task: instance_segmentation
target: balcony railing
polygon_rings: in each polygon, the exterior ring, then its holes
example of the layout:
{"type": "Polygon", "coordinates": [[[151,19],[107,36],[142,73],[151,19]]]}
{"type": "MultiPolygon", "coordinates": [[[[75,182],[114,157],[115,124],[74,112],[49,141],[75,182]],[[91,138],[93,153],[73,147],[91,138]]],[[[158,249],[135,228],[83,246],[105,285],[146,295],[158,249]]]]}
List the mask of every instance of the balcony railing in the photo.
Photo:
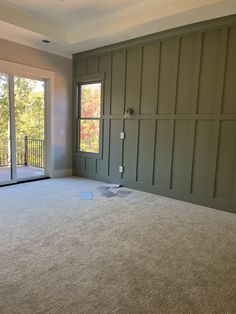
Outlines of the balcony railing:
{"type": "MultiPolygon", "coordinates": [[[[45,140],[28,138],[28,136],[24,136],[23,138],[16,138],[16,164],[19,165],[32,166],[40,168],[45,168],[45,140]]],[[[5,167],[11,165],[11,157],[10,140],[6,139],[5,141],[0,141],[0,167],[5,167]]]]}

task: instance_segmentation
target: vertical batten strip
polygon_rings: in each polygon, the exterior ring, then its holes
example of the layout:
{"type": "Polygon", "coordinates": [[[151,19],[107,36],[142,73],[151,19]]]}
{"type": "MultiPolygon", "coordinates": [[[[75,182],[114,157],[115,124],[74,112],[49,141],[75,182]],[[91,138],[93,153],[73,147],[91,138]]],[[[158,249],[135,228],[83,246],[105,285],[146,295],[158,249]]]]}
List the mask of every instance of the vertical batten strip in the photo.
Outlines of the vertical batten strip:
{"type": "MultiPolygon", "coordinates": [[[[156,101],[156,105],[155,112],[157,115],[158,106],[159,88],[160,69],[160,58],[161,48],[161,44],[160,41],[157,45],[157,86],[156,101]]],[[[152,183],[150,184],[154,185],[155,177],[156,158],[156,150],[157,132],[157,127],[158,119],[155,119],[154,136],[154,149],[153,164],[152,181],[152,183]]]]}
{"type": "Polygon", "coordinates": [[[139,105],[138,113],[139,115],[141,114],[141,110],[142,94],[142,90],[143,74],[143,62],[144,52],[144,48],[143,46],[139,49],[141,49],[141,61],[140,76],[140,80],[139,95],[139,105]]]}
{"type": "MultiPolygon", "coordinates": [[[[136,182],[138,182],[138,174],[139,160],[139,156],[140,138],[140,128],[141,120],[140,116],[138,118],[138,128],[137,145],[136,162],[136,168],[135,166],[136,172],[135,174],[136,182]]],[[[140,115],[141,112],[141,108],[142,90],[142,84],[143,66],[143,45],[141,48],[141,61],[140,78],[140,85],[139,98],[138,115],[140,115]]]]}
{"type": "Polygon", "coordinates": [[[173,188],[172,184],[173,174],[173,164],[174,150],[175,130],[175,116],[177,97],[178,77],[179,64],[180,58],[180,52],[181,38],[178,38],[177,41],[177,54],[176,58],[177,64],[175,78],[175,97],[171,107],[170,118],[170,130],[171,134],[170,139],[170,163],[169,176],[169,181],[168,185],[171,190],[173,188]]]}
{"type": "Polygon", "coordinates": [[[110,164],[111,146],[111,118],[109,118],[108,123],[108,157],[107,170],[107,174],[109,178],[110,175],[110,166],[111,162],[110,164]]]}
{"type": "Polygon", "coordinates": [[[204,43],[205,33],[201,32],[201,52],[200,56],[199,73],[198,86],[197,101],[195,113],[198,114],[199,106],[199,102],[200,86],[200,82],[202,70],[202,66],[203,54],[204,43]]]}
{"type": "MultiPolygon", "coordinates": [[[[161,48],[161,44],[160,41],[157,45],[157,86],[156,101],[156,105],[155,112],[157,115],[158,106],[159,88],[160,74],[160,70],[161,48]]],[[[157,127],[158,119],[155,120],[154,135],[154,143],[153,148],[154,146],[153,159],[152,176],[152,185],[156,184],[155,183],[155,177],[156,159],[156,154],[157,136],[157,127]]]]}
{"type": "Polygon", "coordinates": [[[139,148],[140,142],[139,144],[140,134],[140,119],[138,119],[138,129],[137,144],[136,159],[136,168],[135,166],[136,172],[135,177],[135,181],[138,182],[138,172],[139,158],[138,159],[139,148]]]}
{"type": "Polygon", "coordinates": [[[108,163],[108,149],[107,140],[109,136],[108,131],[107,133],[108,127],[108,118],[110,103],[110,94],[111,88],[110,84],[111,78],[110,72],[111,74],[111,53],[106,53],[108,54],[103,54],[99,56],[99,73],[103,73],[105,74],[105,78],[103,82],[103,99],[102,97],[103,103],[102,109],[101,124],[102,122],[101,129],[103,135],[102,138],[102,159],[95,159],[97,160],[96,165],[96,171],[99,175],[106,176],[108,175],[107,165],[108,163]],[[105,131],[106,128],[106,133],[105,131]]]}
{"type": "Polygon", "coordinates": [[[170,113],[175,114],[176,114],[176,110],[178,94],[179,78],[180,61],[181,50],[182,42],[182,37],[178,38],[178,48],[177,65],[176,77],[175,92],[175,96],[174,105],[173,103],[174,108],[172,108],[172,112],[170,113]]]}
{"type": "Polygon", "coordinates": [[[190,161],[189,167],[188,182],[187,184],[189,193],[192,193],[193,176],[194,158],[195,149],[196,139],[196,127],[197,123],[196,119],[192,119],[191,121],[190,130],[190,138],[191,136],[190,143],[191,143],[189,146],[189,163],[190,161]]]}
{"type": "Polygon", "coordinates": [[[110,113],[111,103],[111,89],[112,69],[112,56],[110,52],[108,55],[108,62],[107,60],[108,67],[108,71],[106,71],[105,81],[104,88],[104,95],[106,95],[106,111],[104,111],[104,115],[106,115],[106,116],[110,113]],[[108,92],[106,89],[107,86],[108,92]],[[108,94],[105,94],[106,93],[108,94]]]}
{"type": "Polygon", "coordinates": [[[196,115],[198,111],[199,92],[200,83],[201,71],[202,62],[203,46],[203,33],[201,32],[198,37],[198,58],[196,64],[196,87],[194,91],[194,104],[192,108],[193,110],[193,114],[196,115]]]}
{"type": "Polygon", "coordinates": [[[217,95],[216,100],[217,98],[216,107],[216,114],[221,116],[222,110],[223,99],[224,93],[225,78],[226,72],[227,55],[228,45],[228,29],[226,28],[222,30],[221,39],[221,55],[219,69],[219,75],[217,91],[217,95]]]}
{"type": "Polygon", "coordinates": [[[107,171],[107,175],[109,178],[110,174],[110,164],[111,140],[111,113],[112,103],[113,85],[113,52],[111,52],[110,65],[111,69],[110,74],[110,98],[108,112],[109,112],[108,125],[108,154],[107,171]]]}
{"type": "MultiPolygon", "coordinates": [[[[124,83],[124,95],[123,114],[124,114],[126,105],[126,92],[127,76],[127,48],[125,51],[125,69],[124,74],[125,72],[124,83]]],[[[125,166],[124,165],[124,139],[122,140],[121,155],[121,165],[125,166]]],[[[125,132],[125,122],[124,115],[122,117],[122,131],[125,132]]],[[[121,173],[121,177],[123,180],[123,173],[121,173]]]]}
{"type": "Polygon", "coordinates": [[[112,96],[113,90],[112,88],[113,84],[112,86],[113,82],[113,53],[111,53],[110,68],[111,66],[110,77],[110,100],[109,111],[108,109],[109,116],[111,115],[112,101],[112,96]]]}
{"type": "Polygon", "coordinates": [[[172,189],[172,185],[173,169],[173,161],[174,147],[175,125],[175,121],[174,119],[170,119],[170,151],[170,161],[169,174],[168,179],[169,177],[169,184],[168,182],[169,189],[172,189]]]}
{"type": "Polygon", "coordinates": [[[159,98],[160,82],[160,68],[161,64],[162,48],[162,42],[159,42],[159,53],[158,68],[158,76],[157,81],[158,79],[157,86],[157,97],[156,110],[156,114],[158,114],[159,102],[159,98]]]}
{"type": "Polygon", "coordinates": [[[217,177],[217,169],[219,150],[219,143],[221,131],[221,111],[223,99],[224,86],[226,66],[227,45],[228,41],[228,29],[224,28],[222,31],[221,35],[220,56],[219,71],[217,87],[217,91],[215,115],[215,127],[213,147],[212,158],[212,163],[210,171],[211,174],[210,179],[211,177],[210,188],[210,197],[215,198],[216,183],[217,177]]]}
{"type": "MultiPolygon", "coordinates": [[[[109,89],[109,93],[107,99],[107,110],[106,114],[111,114],[111,106],[112,88],[112,53],[109,53],[109,57],[108,61],[109,67],[108,65],[109,71],[109,76],[107,72],[106,73],[106,78],[105,76],[106,83],[108,79],[109,80],[107,85],[109,89]]],[[[109,165],[110,157],[110,117],[106,117],[107,121],[107,131],[108,129],[107,135],[108,139],[107,140],[107,146],[108,144],[107,151],[107,162],[106,171],[106,175],[109,176],[109,171],[110,163],[109,165]]],[[[106,145],[104,141],[102,145],[106,145]]],[[[103,124],[103,128],[104,126],[106,124],[103,124]]]]}
{"type": "Polygon", "coordinates": [[[154,185],[155,175],[156,158],[156,149],[157,133],[157,125],[158,121],[156,118],[154,121],[155,125],[154,126],[154,141],[153,145],[154,149],[153,160],[152,175],[151,185],[154,185]]]}
{"type": "Polygon", "coordinates": [[[195,152],[196,136],[196,132],[197,120],[198,119],[194,118],[196,116],[198,103],[199,93],[200,77],[201,63],[203,39],[203,35],[204,34],[200,33],[197,38],[197,58],[195,66],[194,80],[195,82],[194,86],[195,86],[193,93],[193,102],[192,109],[193,119],[192,117],[191,124],[191,139],[190,144],[191,142],[190,149],[190,163],[191,161],[190,168],[188,182],[189,192],[193,194],[193,174],[194,160],[195,152]]]}

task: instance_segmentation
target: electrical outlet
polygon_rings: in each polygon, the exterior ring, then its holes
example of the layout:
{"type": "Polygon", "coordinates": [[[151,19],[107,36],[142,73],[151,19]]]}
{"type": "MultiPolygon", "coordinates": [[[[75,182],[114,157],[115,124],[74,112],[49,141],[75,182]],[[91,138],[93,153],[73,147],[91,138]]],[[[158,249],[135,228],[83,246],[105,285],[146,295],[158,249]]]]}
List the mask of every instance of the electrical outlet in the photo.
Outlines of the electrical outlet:
{"type": "Polygon", "coordinates": [[[119,172],[122,173],[124,172],[124,167],[123,166],[119,166],[119,172]]]}
{"type": "Polygon", "coordinates": [[[125,137],[125,132],[120,132],[120,139],[124,139],[125,137]]]}

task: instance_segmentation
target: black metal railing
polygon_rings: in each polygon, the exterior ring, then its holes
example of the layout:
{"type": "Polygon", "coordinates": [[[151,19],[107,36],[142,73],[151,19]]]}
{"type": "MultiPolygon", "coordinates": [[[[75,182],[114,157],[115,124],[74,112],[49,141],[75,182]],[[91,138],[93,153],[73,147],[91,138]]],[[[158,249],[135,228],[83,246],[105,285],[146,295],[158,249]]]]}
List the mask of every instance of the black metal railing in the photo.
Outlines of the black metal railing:
{"type": "MultiPolygon", "coordinates": [[[[23,138],[16,138],[16,164],[19,165],[32,166],[40,168],[45,168],[45,140],[28,138],[28,136],[24,136],[23,138]]],[[[0,167],[5,167],[11,165],[11,156],[10,141],[11,140],[7,139],[0,142],[0,167]]]]}

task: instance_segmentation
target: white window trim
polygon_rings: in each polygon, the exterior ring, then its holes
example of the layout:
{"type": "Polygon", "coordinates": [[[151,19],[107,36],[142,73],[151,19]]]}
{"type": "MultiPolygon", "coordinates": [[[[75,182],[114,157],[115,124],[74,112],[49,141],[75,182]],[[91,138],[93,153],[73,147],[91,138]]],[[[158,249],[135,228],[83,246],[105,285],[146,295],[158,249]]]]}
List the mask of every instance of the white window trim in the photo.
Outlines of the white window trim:
{"type": "Polygon", "coordinates": [[[0,72],[3,73],[19,76],[35,79],[44,80],[46,83],[45,89],[46,93],[45,92],[46,98],[46,115],[45,128],[47,148],[46,149],[47,153],[46,160],[46,175],[53,177],[54,171],[54,86],[55,74],[54,72],[41,69],[22,64],[12,62],[3,60],[0,59],[0,72]]]}

